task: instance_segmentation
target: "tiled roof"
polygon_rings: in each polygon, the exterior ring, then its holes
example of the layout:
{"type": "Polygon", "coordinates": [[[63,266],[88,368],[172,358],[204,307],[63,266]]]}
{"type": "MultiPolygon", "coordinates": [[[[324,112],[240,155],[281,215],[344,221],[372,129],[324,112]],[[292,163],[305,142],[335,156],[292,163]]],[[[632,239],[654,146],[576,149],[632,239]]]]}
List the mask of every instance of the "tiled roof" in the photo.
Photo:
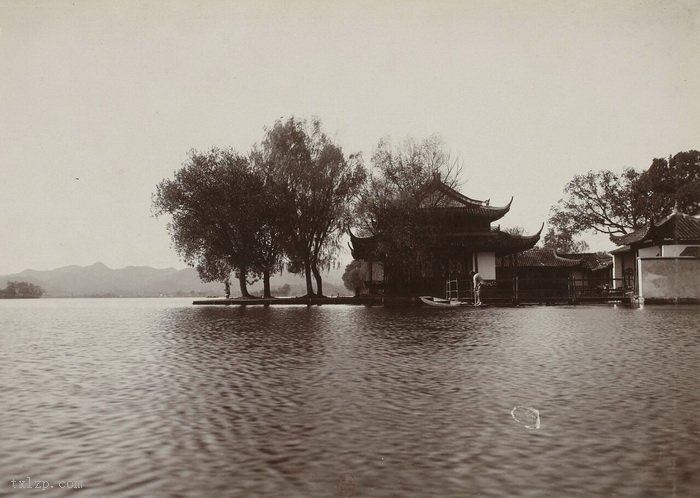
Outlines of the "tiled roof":
{"type": "Polygon", "coordinates": [[[681,241],[684,240],[700,240],[700,218],[679,213],[675,217],[675,225],[672,232],[667,235],[668,238],[681,241]]]}
{"type": "MultiPolygon", "coordinates": [[[[440,250],[448,250],[489,251],[493,251],[499,256],[525,251],[535,245],[541,236],[542,227],[535,235],[513,235],[497,230],[486,232],[471,232],[443,234],[437,237],[434,248],[440,250]]],[[[351,253],[354,259],[365,259],[369,257],[377,258],[382,256],[377,252],[380,245],[377,237],[358,237],[350,232],[350,245],[351,253]]]]}
{"type": "Polygon", "coordinates": [[[541,227],[538,232],[532,235],[514,235],[498,230],[480,233],[467,232],[461,233],[454,233],[446,234],[442,240],[446,247],[451,248],[464,248],[465,250],[488,251],[492,250],[499,256],[516,253],[530,249],[538,242],[542,229],[541,227]]]}
{"type": "Polygon", "coordinates": [[[468,197],[442,182],[439,178],[435,177],[425,188],[426,194],[426,207],[430,209],[457,209],[470,215],[475,217],[486,218],[490,221],[494,221],[504,216],[510,209],[513,199],[512,197],[507,205],[499,207],[490,205],[490,200],[478,200],[468,197]]]}
{"type": "Polygon", "coordinates": [[[648,242],[660,243],[666,241],[670,241],[678,243],[700,241],[700,218],[692,216],[682,213],[676,212],[657,222],[650,226],[650,224],[631,233],[620,236],[611,236],[611,240],[618,245],[633,245],[648,242]]]}
{"type": "MultiPolygon", "coordinates": [[[[522,252],[517,255],[517,267],[546,268],[577,268],[590,271],[595,271],[607,268],[612,265],[612,256],[605,254],[590,253],[570,254],[558,254],[552,249],[536,248],[522,252]]],[[[509,267],[511,262],[507,260],[503,262],[503,267],[509,267]]]]}
{"type": "MultiPolygon", "coordinates": [[[[553,249],[533,248],[517,254],[517,267],[575,267],[579,265],[579,261],[558,256],[553,249]]],[[[510,261],[506,260],[502,266],[506,267],[510,266],[510,261]]]]}
{"type": "Polygon", "coordinates": [[[448,213],[451,211],[458,211],[472,217],[479,218],[485,218],[490,222],[498,220],[507,214],[510,209],[510,202],[507,206],[501,207],[467,205],[455,206],[442,206],[427,208],[430,212],[437,213],[443,212],[448,213]]]}
{"type": "Polygon", "coordinates": [[[619,236],[611,235],[610,238],[611,241],[620,246],[633,244],[641,242],[647,235],[649,231],[649,225],[646,226],[628,234],[623,235],[619,236]]]}
{"type": "Polygon", "coordinates": [[[595,271],[606,268],[612,265],[612,256],[604,253],[573,253],[571,254],[559,254],[560,257],[579,261],[580,267],[586,270],[595,271]]]}

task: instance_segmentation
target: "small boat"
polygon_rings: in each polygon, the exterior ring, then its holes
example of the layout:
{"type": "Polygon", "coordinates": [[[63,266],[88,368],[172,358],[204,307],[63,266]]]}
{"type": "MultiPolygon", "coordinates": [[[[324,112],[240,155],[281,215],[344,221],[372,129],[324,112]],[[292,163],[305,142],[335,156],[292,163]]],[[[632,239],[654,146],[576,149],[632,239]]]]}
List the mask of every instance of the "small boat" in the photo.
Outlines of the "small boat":
{"type": "Polygon", "coordinates": [[[430,306],[439,307],[451,307],[460,306],[466,304],[456,300],[452,300],[446,299],[430,296],[419,296],[420,300],[425,304],[430,306]]]}

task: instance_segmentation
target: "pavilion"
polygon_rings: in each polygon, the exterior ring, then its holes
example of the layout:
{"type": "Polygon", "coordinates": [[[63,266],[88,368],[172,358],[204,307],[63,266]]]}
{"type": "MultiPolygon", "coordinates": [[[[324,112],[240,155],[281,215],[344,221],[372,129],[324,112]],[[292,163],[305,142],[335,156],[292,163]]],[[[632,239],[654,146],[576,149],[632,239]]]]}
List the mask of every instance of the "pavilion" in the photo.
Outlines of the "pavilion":
{"type": "Polygon", "coordinates": [[[496,266],[497,258],[511,257],[534,246],[539,239],[542,229],[532,235],[515,235],[501,231],[500,226],[492,227],[492,223],[500,219],[510,211],[513,199],[503,206],[491,206],[489,200],[477,200],[466,196],[436,178],[426,186],[427,194],[420,207],[431,227],[426,227],[426,239],[429,250],[427,261],[421,261],[410,274],[411,278],[393,276],[383,268],[388,256],[382,252],[384,234],[380,233],[367,237],[359,237],[350,232],[351,252],[354,259],[365,261],[366,283],[371,292],[401,295],[444,295],[447,280],[468,281],[470,270],[478,271],[486,281],[496,279],[496,266]]]}

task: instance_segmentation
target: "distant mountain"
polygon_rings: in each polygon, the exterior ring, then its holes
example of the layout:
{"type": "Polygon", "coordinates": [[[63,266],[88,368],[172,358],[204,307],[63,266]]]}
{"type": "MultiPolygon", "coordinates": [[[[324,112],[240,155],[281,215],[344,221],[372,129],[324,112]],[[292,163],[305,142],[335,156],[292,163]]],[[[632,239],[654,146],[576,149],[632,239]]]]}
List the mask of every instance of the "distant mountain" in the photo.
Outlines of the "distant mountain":
{"type": "MultiPolygon", "coordinates": [[[[23,281],[38,285],[45,290],[44,297],[134,297],[208,295],[223,295],[223,285],[219,283],[203,283],[194,268],[187,268],[179,270],[173,268],[159,269],[143,266],[132,266],[120,269],[112,269],[101,263],[96,263],[88,267],[68,266],[46,271],[26,270],[19,273],[0,276],[0,288],[4,288],[8,281],[23,281]]],[[[303,295],[305,291],[304,279],[297,275],[286,273],[271,277],[271,286],[273,293],[287,283],[290,295],[303,295]]],[[[336,270],[324,276],[324,291],[325,295],[349,293],[342,285],[342,270],[336,270]]],[[[261,293],[262,282],[258,282],[248,287],[251,293],[261,293]]],[[[234,279],[231,283],[232,295],[238,294],[238,283],[234,279]]]]}

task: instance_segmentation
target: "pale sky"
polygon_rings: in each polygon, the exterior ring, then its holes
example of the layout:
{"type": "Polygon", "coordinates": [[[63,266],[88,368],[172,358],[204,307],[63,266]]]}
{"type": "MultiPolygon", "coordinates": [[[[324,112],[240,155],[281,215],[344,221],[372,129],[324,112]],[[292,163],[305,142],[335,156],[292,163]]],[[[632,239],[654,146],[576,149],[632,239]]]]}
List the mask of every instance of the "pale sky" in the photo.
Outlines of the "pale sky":
{"type": "MultiPolygon", "coordinates": [[[[646,168],[653,158],[700,147],[700,0],[624,1],[541,1],[537,0],[389,1],[120,1],[0,0],[0,274],[100,261],[115,268],[131,265],[183,268],[170,244],[163,219],[151,218],[150,201],[156,184],[179,168],[189,149],[229,145],[245,153],[277,118],[318,116],[346,153],[363,152],[367,165],[379,138],[440,134],[453,154],[464,160],[463,193],[500,205],[515,197],[511,212],[500,222],[502,226],[522,226],[530,233],[537,230],[573,175],[592,169],[646,168]]],[[[605,237],[588,238],[593,249],[613,248],[605,237]]]]}

